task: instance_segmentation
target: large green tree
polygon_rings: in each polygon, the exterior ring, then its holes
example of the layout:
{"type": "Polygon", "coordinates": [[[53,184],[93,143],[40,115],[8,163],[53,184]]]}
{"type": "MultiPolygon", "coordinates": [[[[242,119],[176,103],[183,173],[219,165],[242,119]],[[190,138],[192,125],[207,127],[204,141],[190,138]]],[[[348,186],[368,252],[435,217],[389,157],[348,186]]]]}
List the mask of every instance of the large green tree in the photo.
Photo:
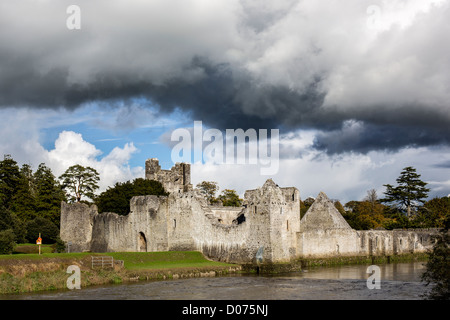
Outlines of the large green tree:
{"type": "Polygon", "coordinates": [[[221,194],[220,196],[219,194],[218,200],[222,201],[224,207],[225,206],[231,206],[238,207],[242,205],[243,200],[239,198],[239,196],[234,189],[224,189],[221,194]]]}
{"type": "Polygon", "coordinates": [[[395,205],[400,209],[406,211],[406,215],[409,219],[413,210],[417,208],[419,204],[424,203],[430,189],[426,188],[427,183],[421,180],[419,175],[413,167],[409,166],[409,167],[404,168],[400,175],[396,180],[398,185],[395,187],[389,184],[383,185],[386,187],[385,198],[380,200],[382,202],[395,205]]]}
{"type": "Polygon", "coordinates": [[[30,165],[24,163],[20,170],[20,175],[19,182],[17,187],[16,192],[13,196],[11,203],[11,211],[15,213],[19,219],[23,221],[27,221],[35,218],[36,216],[37,203],[36,202],[36,190],[34,182],[34,176],[30,165]]]}
{"type": "Polygon", "coordinates": [[[43,163],[41,163],[34,174],[34,181],[36,197],[36,216],[48,219],[58,226],[60,222],[60,214],[61,202],[67,200],[61,186],[52,172],[50,168],[43,163]]]}
{"type": "Polygon", "coordinates": [[[450,216],[450,197],[435,197],[424,204],[419,210],[417,215],[414,220],[415,226],[423,228],[443,228],[447,220],[450,216]]]}
{"type": "Polygon", "coordinates": [[[13,197],[16,192],[20,182],[20,169],[16,161],[9,155],[4,155],[4,159],[0,163],[0,199],[1,203],[6,209],[10,208],[13,197]]]}
{"type": "Polygon", "coordinates": [[[84,167],[78,164],[68,168],[59,178],[62,184],[62,186],[66,191],[70,202],[80,202],[83,196],[84,196],[93,200],[96,198],[95,191],[99,188],[98,183],[100,179],[99,174],[94,168],[89,167],[84,167]]]}
{"type": "Polygon", "coordinates": [[[132,197],[144,195],[167,195],[161,183],[154,180],[147,180],[142,178],[138,178],[134,180],[122,183],[118,182],[112,187],[101,193],[95,200],[95,204],[97,205],[99,212],[114,212],[120,215],[127,215],[130,211],[130,201],[132,197]]]}
{"type": "Polygon", "coordinates": [[[219,189],[217,182],[211,181],[201,181],[203,182],[197,184],[196,186],[203,195],[205,196],[209,203],[214,203],[216,200],[216,194],[219,189]]]}
{"type": "Polygon", "coordinates": [[[369,191],[367,197],[362,201],[351,201],[345,204],[345,206],[347,209],[346,213],[343,215],[351,227],[357,230],[368,230],[383,227],[384,217],[383,215],[384,205],[380,204],[372,192],[373,191],[369,191]]]}

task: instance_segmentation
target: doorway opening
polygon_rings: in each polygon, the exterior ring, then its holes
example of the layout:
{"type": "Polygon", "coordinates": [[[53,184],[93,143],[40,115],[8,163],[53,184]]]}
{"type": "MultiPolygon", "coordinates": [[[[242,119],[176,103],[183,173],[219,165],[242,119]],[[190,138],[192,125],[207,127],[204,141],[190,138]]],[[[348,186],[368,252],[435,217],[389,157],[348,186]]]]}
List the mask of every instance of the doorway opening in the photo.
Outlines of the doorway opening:
{"type": "Polygon", "coordinates": [[[142,252],[147,252],[147,243],[146,238],[143,232],[139,232],[139,244],[138,242],[139,247],[139,251],[142,252]]]}

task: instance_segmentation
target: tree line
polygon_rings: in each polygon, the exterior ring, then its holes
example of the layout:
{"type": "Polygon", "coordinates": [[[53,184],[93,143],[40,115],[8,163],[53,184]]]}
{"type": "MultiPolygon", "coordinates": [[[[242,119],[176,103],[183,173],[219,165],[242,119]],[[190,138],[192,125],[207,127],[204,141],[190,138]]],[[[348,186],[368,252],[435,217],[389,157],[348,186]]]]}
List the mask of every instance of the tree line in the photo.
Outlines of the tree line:
{"type": "Polygon", "coordinates": [[[44,236],[43,239],[48,243],[52,243],[57,240],[59,233],[59,224],[61,201],[66,201],[66,196],[57,179],[53,174],[50,168],[42,162],[34,173],[29,164],[25,164],[19,167],[16,161],[9,155],[5,155],[3,160],[0,163],[0,250],[7,251],[11,251],[12,241],[16,243],[35,242],[40,231],[44,236]]]}

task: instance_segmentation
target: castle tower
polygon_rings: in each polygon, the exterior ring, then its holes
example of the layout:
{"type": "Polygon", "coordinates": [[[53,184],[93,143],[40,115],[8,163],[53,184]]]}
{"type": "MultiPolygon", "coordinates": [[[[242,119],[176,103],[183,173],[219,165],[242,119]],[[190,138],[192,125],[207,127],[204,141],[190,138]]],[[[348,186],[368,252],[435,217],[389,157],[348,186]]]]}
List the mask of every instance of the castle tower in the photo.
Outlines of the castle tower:
{"type": "Polygon", "coordinates": [[[191,183],[190,164],[184,163],[176,163],[174,167],[169,170],[161,170],[161,167],[157,158],[146,159],[145,168],[145,178],[148,180],[155,180],[160,182],[163,186],[166,191],[170,193],[181,193],[191,191],[193,188],[191,183]]]}

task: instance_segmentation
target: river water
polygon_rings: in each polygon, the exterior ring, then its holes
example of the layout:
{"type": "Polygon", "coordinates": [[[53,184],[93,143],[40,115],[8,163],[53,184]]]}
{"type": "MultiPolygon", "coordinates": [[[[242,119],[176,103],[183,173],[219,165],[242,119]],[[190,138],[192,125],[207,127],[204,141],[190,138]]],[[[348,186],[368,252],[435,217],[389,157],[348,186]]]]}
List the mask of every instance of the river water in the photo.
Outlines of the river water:
{"type": "Polygon", "coordinates": [[[69,290],[40,293],[0,296],[3,299],[80,300],[88,299],[113,300],[285,300],[377,300],[415,300],[424,299],[420,296],[430,289],[419,279],[425,270],[424,262],[412,262],[410,263],[396,263],[379,265],[380,269],[380,288],[370,290],[367,285],[367,278],[372,275],[367,272],[368,265],[359,265],[328,267],[319,267],[294,273],[287,273],[275,276],[259,275],[234,275],[219,277],[180,279],[176,280],[151,281],[83,288],[76,290],[69,290]]]}

